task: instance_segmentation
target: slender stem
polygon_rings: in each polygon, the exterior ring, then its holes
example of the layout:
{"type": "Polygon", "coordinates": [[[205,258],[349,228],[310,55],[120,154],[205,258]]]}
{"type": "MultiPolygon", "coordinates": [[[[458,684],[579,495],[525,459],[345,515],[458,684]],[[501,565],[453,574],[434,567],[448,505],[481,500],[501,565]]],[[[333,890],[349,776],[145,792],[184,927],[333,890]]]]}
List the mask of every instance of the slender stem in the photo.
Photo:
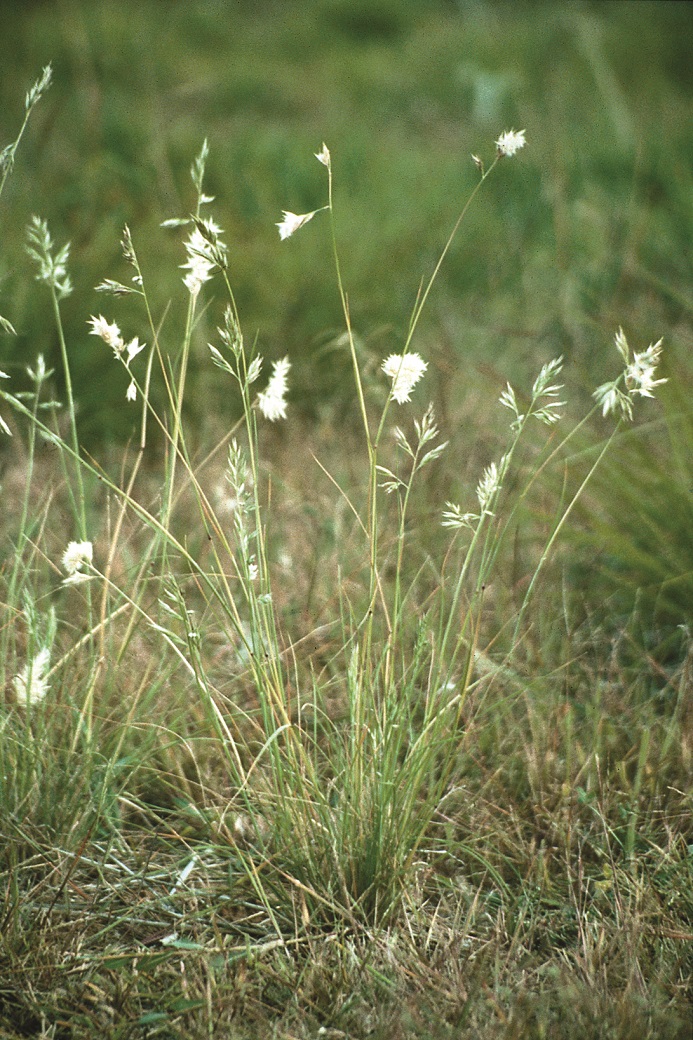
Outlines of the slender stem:
{"type": "MultiPolygon", "coordinates": [[[[65,381],[69,416],[70,420],[70,432],[71,444],[75,459],[79,459],[79,444],[76,419],[76,413],[69,361],[56,288],[51,284],[50,288],[53,308],[58,334],[65,381]]],[[[87,532],[85,495],[80,464],[76,464],[75,468],[78,490],[78,520],[81,540],[87,541],[87,532]]]]}
{"type": "Polygon", "coordinates": [[[461,224],[472,202],[488,177],[499,161],[499,154],[494,160],[489,169],[484,172],[471,193],[458,217],[456,222],[452,229],[424,291],[419,297],[412,313],[408,332],[403,352],[406,352],[412,340],[421,315],[424,309],[429,295],[436,280],[445,258],[455,238],[461,224]]]}
{"type": "MultiPolygon", "coordinates": [[[[377,461],[377,452],[392,394],[389,395],[379,423],[375,438],[371,438],[363,388],[350,317],[348,298],[344,289],[336,240],[333,201],[332,163],[328,163],[328,200],[333,252],[340,298],[345,319],[359,403],[369,455],[368,528],[370,584],[369,603],[364,651],[364,660],[369,660],[374,606],[380,584],[378,578],[377,461]]],[[[487,178],[498,162],[501,155],[497,154],[489,169],[484,171],[464,205],[453,227],[423,292],[419,296],[413,309],[402,354],[407,352],[416,331],[420,318],[443,263],[469,207],[487,178]]],[[[454,596],[454,606],[458,601],[462,583],[470,561],[468,556],[454,596]]],[[[451,615],[446,630],[446,637],[450,633],[451,615]]],[[[388,622],[390,640],[392,636],[392,625],[388,622]]],[[[480,533],[477,529],[474,542],[480,533]]]]}
{"type": "Polygon", "coordinates": [[[171,436],[171,456],[167,478],[167,489],[165,506],[162,519],[164,528],[169,529],[173,500],[177,458],[182,432],[182,412],[189,357],[195,306],[195,297],[191,295],[188,304],[185,329],[178,381],[173,402],[174,410],[173,430],[171,436]]]}
{"type": "Polygon", "coordinates": [[[42,79],[35,84],[34,89],[29,93],[24,119],[16,139],[8,149],[6,154],[0,187],[0,195],[2,195],[6,181],[13,167],[15,156],[26,128],[33,109],[35,105],[50,84],[51,70],[49,65],[44,68],[42,79]]]}
{"type": "Polygon", "coordinates": [[[535,570],[518,614],[513,637],[513,646],[518,638],[521,622],[532,595],[539,576],[564,525],[573,509],[612,443],[621,425],[621,421],[619,421],[583,481],[565,510],[546,544],[539,562],[535,570]]]}
{"type": "Polygon", "coordinates": [[[336,236],[333,201],[333,184],[331,162],[328,166],[328,203],[333,253],[339,294],[346,325],[355,382],[368,453],[369,469],[367,515],[368,519],[367,525],[369,554],[369,596],[366,623],[366,635],[363,645],[363,657],[364,663],[370,660],[373,622],[375,602],[380,588],[378,574],[377,475],[377,446],[372,440],[362,381],[351,322],[348,298],[344,288],[336,236]]]}
{"type": "MultiPolygon", "coordinates": [[[[35,422],[38,412],[42,379],[37,381],[33,407],[33,417],[29,427],[29,435],[28,456],[17,545],[7,590],[6,597],[7,605],[10,610],[14,610],[20,569],[22,564],[25,544],[28,540],[27,527],[31,487],[33,482],[36,438],[36,426],[35,422]]],[[[3,687],[7,680],[6,671],[8,664],[9,642],[13,626],[5,623],[2,627],[2,639],[0,645],[0,663],[3,687]]]]}
{"type": "Polygon", "coordinates": [[[372,451],[372,444],[363,388],[351,323],[348,298],[344,289],[336,237],[333,202],[333,183],[331,162],[328,166],[328,208],[330,216],[330,223],[333,255],[340,298],[346,324],[354,374],[362,420],[370,457],[372,451]]]}
{"type": "MultiPolygon", "coordinates": [[[[54,283],[50,282],[50,292],[59,341],[65,381],[69,415],[70,419],[70,434],[73,457],[78,499],[77,506],[77,520],[79,525],[80,539],[84,542],[89,541],[87,528],[86,509],[86,502],[77,429],[76,413],[69,360],[59,304],[58,294],[54,283]]],[[[86,593],[87,616],[90,628],[93,624],[91,587],[87,586],[86,593]]],[[[34,416],[34,426],[36,421],[34,416]]]]}
{"type": "MultiPolygon", "coordinates": [[[[420,441],[417,445],[412,464],[410,476],[405,489],[404,498],[400,507],[397,553],[397,559],[395,571],[395,587],[392,614],[392,624],[388,648],[388,655],[396,648],[400,620],[401,600],[401,578],[404,550],[406,516],[415,475],[417,471],[421,446],[420,441]]],[[[389,658],[386,667],[386,687],[388,684],[388,678],[392,673],[389,658]]]]}

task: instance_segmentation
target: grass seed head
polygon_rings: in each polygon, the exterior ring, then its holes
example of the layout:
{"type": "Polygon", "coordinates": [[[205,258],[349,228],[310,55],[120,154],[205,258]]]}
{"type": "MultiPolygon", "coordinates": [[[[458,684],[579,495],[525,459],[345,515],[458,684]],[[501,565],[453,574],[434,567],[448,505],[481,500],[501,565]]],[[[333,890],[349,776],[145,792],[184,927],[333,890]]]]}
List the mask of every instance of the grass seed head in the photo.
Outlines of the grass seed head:
{"type": "Polygon", "coordinates": [[[275,223],[279,231],[280,238],[282,241],[290,237],[300,228],[310,221],[314,216],[317,211],[313,211],[305,214],[296,214],[289,211],[283,211],[283,221],[275,223]]]}
{"type": "Polygon", "coordinates": [[[91,576],[83,572],[84,567],[91,566],[93,558],[93,544],[89,541],[78,542],[72,541],[68,545],[63,555],[62,560],[63,567],[67,574],[62,584],[76,584],[87,580],[91,576]]]}
{"type": "Polygon", "coordinates": [[[525,135],[525,130],[517,131],[511,130],[502,133],[496,142],[497,149],[499,156],[513,157],[517,152],[526,145],[525,135]]]}
{"type": "Polygon", "coordinates": [[[47,647],[40,650],[32,660],[26,664],[22,670],[14,677],[13,684],[17,703],[24,706],[41,702],[48,692],[49,688],[46,677],[50,662],[50,651],[47,647]]]}
{"type": "Polygon", "coordinates": [[[413,352],[400,355],[390,355],[382,364],[382,370],[392,381],[391,395],[400,404],[408,402],[414,387],[422,377],[428,366],[418,353],[413,352]]]}
{"type": "Polygon", "coordinates": [[[287,376],[290,366],[289,358],[285,358],[273,364],[273,371],[266,389],[258,395],[257,405],[264,417],[273,422],[279,419],[286,418],[286,394],[288,389],[287,376]]]}

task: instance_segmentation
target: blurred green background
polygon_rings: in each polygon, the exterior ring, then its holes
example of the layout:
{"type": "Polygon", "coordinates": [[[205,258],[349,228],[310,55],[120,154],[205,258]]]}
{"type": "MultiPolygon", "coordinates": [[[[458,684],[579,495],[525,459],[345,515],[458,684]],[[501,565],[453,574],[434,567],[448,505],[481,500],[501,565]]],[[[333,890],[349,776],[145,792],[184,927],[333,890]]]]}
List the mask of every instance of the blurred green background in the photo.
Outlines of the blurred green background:
{"type": "MultiPolygon", "coordinates": [[[[332,270],[326,222],[281,245],[274,225],[284,208],[303,213],[325,203],[325,175],[312,156],[325,140],[333,154],[339,245],[356,330],[376,360],[400,346],[420,279],[428,274],[477,175],[469,153],[492,159],[494,138],[505,128],[526,128],[528,145],[511,167],[499,171],[470,212],[433,296],[419,340],[445,388],[463,391],[471,370],[486,360],[506,376],[518,378],[561,351],[587,387],[605,378],[604,352],[619,322],[641,344],[690,320],[693,126],[691,115],[693,5],[685,3],[503,3],[442,0],[136,0],[57,0],[1,7],[0,141],[12,140],[22,119],[24,94],[48,61],[54,64],[55,84],[35,111],[1,204],[0,309],[14,323],[19,337],[1,339],[2,363],[14,374],[39,351],[57,356],[49,303],[24,252],[25,226],[32,212],[47,218],[55,243],[72,242],[70,269],[76,290],[63,307],[86,441],[130,431],[132,417],[122,405],[126,380],[85,326],[90,313],[104,311],[130,335],[147,331],[138,309],[92,292],[101,279],[129,277],[118,247],[123,224],[129,223],[159,315],[173,301],[164,329],[173,353],[180,337],[182,233],[161,230],[160,221],[190,213],[194,198],[188,170],[206,135],[211,146],[206,185],[230,247],[233,281],[246,331],[270,358],[288,352],[298,369],[293,398],[309,412],[352,398],[346,355],[335,342],[343,326],[332,270]]],[[[219,318],[214,308],[198,332],[197,359],[208,369],[206,345],[219,318]]],[[[206,406],[214,403],[215,374],[198,385],[206,406]]]]}
{"type": "MultiPolygon", "coordinates": [[[[62,305],[85,447],[131,435],[137,415],[124,401],[127,378],[85,324],[92,313],[118,321],[127,337],[150,338],[138,301],[113,299],[93,292],[103,278],[129,279],[119,244],[125,222],[132,231],[166,349],[177,355],[186,297],[181,281],[184,231],[160,229],[163,219],[187,216],[195,202],[188,169],[206,136],[210,143],[206,190],[217,198],[208,211],[223,227],[231,258],[231,275],[247,337],[271,360],[288,354],[293,362],[291,404],[308,422],[345,423],[353,413],[354,397],[326,221],[320,217],[288,242],[280,243],[275,225],[284,209],[303,213],[326,203],[326,173],[313,156],[325,140],[333,156],[338,243],[353,320],[367,370],[401,347],[419,283],[430,274],[451,227],[478,176],[470,153],[492,160],[495,139],[505,128],[526,129],[528,147],[498,170],[474,204],[444,265],[413,346],[429,359],[430,390],[447,429],[472,421],[472,439],[495,441],[499,415],[482,415],[476,403],[512,380],[525,385],[547,359],[564,354],[571,409],[581,414],[595,385],[618,374],[612,334],[622,324],[635,350],[664,335],[666,385],[658,405],[645,405],[646,430],[620,440],[586,524],[620,577],[634,568],[632,587],[676,590],[672,618],[684,617],[693,586],[693,474],[689,395],[692,383],[693,97],[693,4],[675,2],[493,2],[489,0],[114,0],[37,2],[0,5],[0,145],[13,140],[23,117],[24,94],[50,61],[55,83],[34,113],[0,206],[0,308],[19,335],[0,337],[0,363],[18,385],[39,351],[58,362],[57,340],[48,297],[25,251],[25,227],[33,212],[47,219],[56,245],[70,241],[74,293],[62,305]]],[[[229,385],[210,364],[207,346],[221,317],[221,286],[204,289],[212,303],[196,332],[187,416],[204,433],[206,417],[232,418],[229,385]]]]}

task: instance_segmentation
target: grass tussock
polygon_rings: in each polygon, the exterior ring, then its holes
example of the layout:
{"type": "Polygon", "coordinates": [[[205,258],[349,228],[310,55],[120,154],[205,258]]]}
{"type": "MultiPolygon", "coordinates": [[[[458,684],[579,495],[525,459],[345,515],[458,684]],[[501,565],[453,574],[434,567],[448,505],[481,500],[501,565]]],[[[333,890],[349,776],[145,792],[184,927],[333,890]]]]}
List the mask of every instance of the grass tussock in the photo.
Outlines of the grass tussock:
{"type": "MultiPolygon", "coordinates": [[[[584,509],[609,510],[598,480],[625,445],[639,445],[638,411],[676,382],[662,339],[645,346],[619,328],[597,388],[571,387],[562,356],[543,359],[526,387],[503,380],[462,485],[450,481],[453,430],[424,396],[433,369],[420,342],[421,323],[458,235],[491,182],[511,182],[522,162],[526,131],[509,130],[475,156],[476,180],[413,299],[402,341],[382,349],[356,332],[340,247],[339,164],[324,143],[315,154],[324,188],[322,201],[300,215],[276,209],[282,250],[325,231],[342,319],[336,343],[350,381],[350,428],[290,429],[292,363],[287,355],[268,362],[242,320],[226,234],[216,222],[206,180],[207,142],[191,166],[192,196],[157,234],[178,238],[176,326],[157,305],[159,271],[141,258],[137,227],[122,229],[119,271],[99,274],[100,310],[82,317],[108,365],[125,379],[125,403],[138,418],[132,444],[97,456],[84,450],[63,308],[74,297],[69,246],[55,243],[46,219],[33,217],[27,230],[28,252],[49,307],[59,351],[58,374],[39,356],[26,367],[27,391],[4,381],[0,394],[13,507],[3,519],[0,754],[0,935],[0,1028],[6,1036],[301,1037],[682,1038],[689,1036],[693,937],[693,832],[691,826],[693,644],[680,581],[644,552],[630,555],[662,591],[666,646],[651,647],[622,603],[618,622],[590,598],[563,545],[584,509]],[[191,356],[203,330],[209,369],[225,387],[237,418],[210,445],[188,420],[191,356]],[[584,417],[571,420],[571,392],[588,403],[584,417]]],[[[685,511],[661,517],[652,505],[649,532],[678,529],[685,511]]],[[[26,119],[51,84],[48,69],[26,98],[26,119]]],[[[2,192],[27,120],[4,155],[2,192]]],[[[681,476],[688,458],[674,437],[681,476]]]]}

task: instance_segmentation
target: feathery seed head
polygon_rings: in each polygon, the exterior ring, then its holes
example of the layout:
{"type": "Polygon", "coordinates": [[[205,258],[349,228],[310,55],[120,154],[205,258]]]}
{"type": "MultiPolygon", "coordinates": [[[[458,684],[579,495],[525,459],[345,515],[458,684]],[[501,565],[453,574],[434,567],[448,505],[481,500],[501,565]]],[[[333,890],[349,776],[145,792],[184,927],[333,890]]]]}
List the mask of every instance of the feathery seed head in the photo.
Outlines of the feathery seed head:
{"type": "MultiPolygon", "coordinates": [[[[11,430],[1,415],[0,417],[0,427],[7,436],[12,436],[11,430]]],[[[6,379],[10,378],[8,374],[4,372],[0,371],[0,378],[4,378],[6,379]]]]}
{"type": "Polygon", "coordinates": [[[285,397],[288,389],[287,376],[290,366],[290,360],[286,357],[273,364],[273,371],[266,389],[257,396],[257,405],[264,417],[273,422],[281,418],[286,418],[286,402],[285,397]]]}
{"type": "Polygon", "coordinates": [[[296,214],[289,211],[283,211],[283,221],[275,223],[279,231],[280,238],[282,241],[290,237],[300,228],[312,219],[317,211],[313,211],[305,214],[296,214]]]}
{"type": "Polygon", "coordinates": [[[88,320],[92,327],[89,333],[100,337],[108,346],[112,348],[116,357],[120,357],[125,345],[119,328],[116,323],[109,324],[103,316],[99,314],[98,318],[93,316],[88,320]]]}
{"type": "Polygon", "coordinates": [[[93,558],[93,545],[90,541],[78,542],[73,541],[69,543],[63,555],[62,560],[63,567],[67,574],[62,584],[76,584],[89,579],[90,575],[83,573],[82,568],[86,566],[91,566],[93,558]]]}
{"type": "Polygon", "coordinates": [[[13,682],[17,703],[25,706],[31,703],[38,703],[44,699],[50,687],[45,679],[50,663],[50,649],[47,647],[40,650],[32,660],[26,664],[22,670],[15,676],[13,682]]]}
{"type": "Polygon", "coordinates": [[[655,372],[661,356],[663,342],[661,338],[643,351],[634,353],[631,361],[631,352],[622,328],[615,334],[615,345],[625,363],[623,374],[625,392],[621,388],[619,379],[601,385],[593,392],[593,396],[602,410],[603,415],[620,413],[621,417],[631,419],[633,414],[632,399],[635,395],[652,398],[654,388],[667,382],[666,378],[655,379],[655,372]]]}
{"type": "Polygon", "coordinates": [[[511,130],[502,133],[496,143],[498,154],[501,156],[513,157],[526,143],[525,136],[525,130],[517,131],[511,130]]]}
{"type": "Polygon", "coordinates": [[[385,375],[392,379],[391,395],[400,404],[408,402],[412,391],[417,382],[421,379],[428,366],[417,352],[400,355],[391,355],[383,361],[381,368],[385,375]]]}
{"type": "Polygon", "coordinates": [[[321,164],[322,163],[326,168],[330,169],[331,161],[330,153],[325,143],[323,143],[322,147],[320,152],[315,154],[315,156],[321,164]]]}
{"type": "Polygon", "coordinates": [[[197,296],[203,284],[211,279],[214,268],[224,266],[226,247],[220,239],[222,229],[212,220],[202,220],[196,217],[194,228],[185,244],[188,260],[180,267],[188,271],[183,280],[192,296],[197,296]]]}

